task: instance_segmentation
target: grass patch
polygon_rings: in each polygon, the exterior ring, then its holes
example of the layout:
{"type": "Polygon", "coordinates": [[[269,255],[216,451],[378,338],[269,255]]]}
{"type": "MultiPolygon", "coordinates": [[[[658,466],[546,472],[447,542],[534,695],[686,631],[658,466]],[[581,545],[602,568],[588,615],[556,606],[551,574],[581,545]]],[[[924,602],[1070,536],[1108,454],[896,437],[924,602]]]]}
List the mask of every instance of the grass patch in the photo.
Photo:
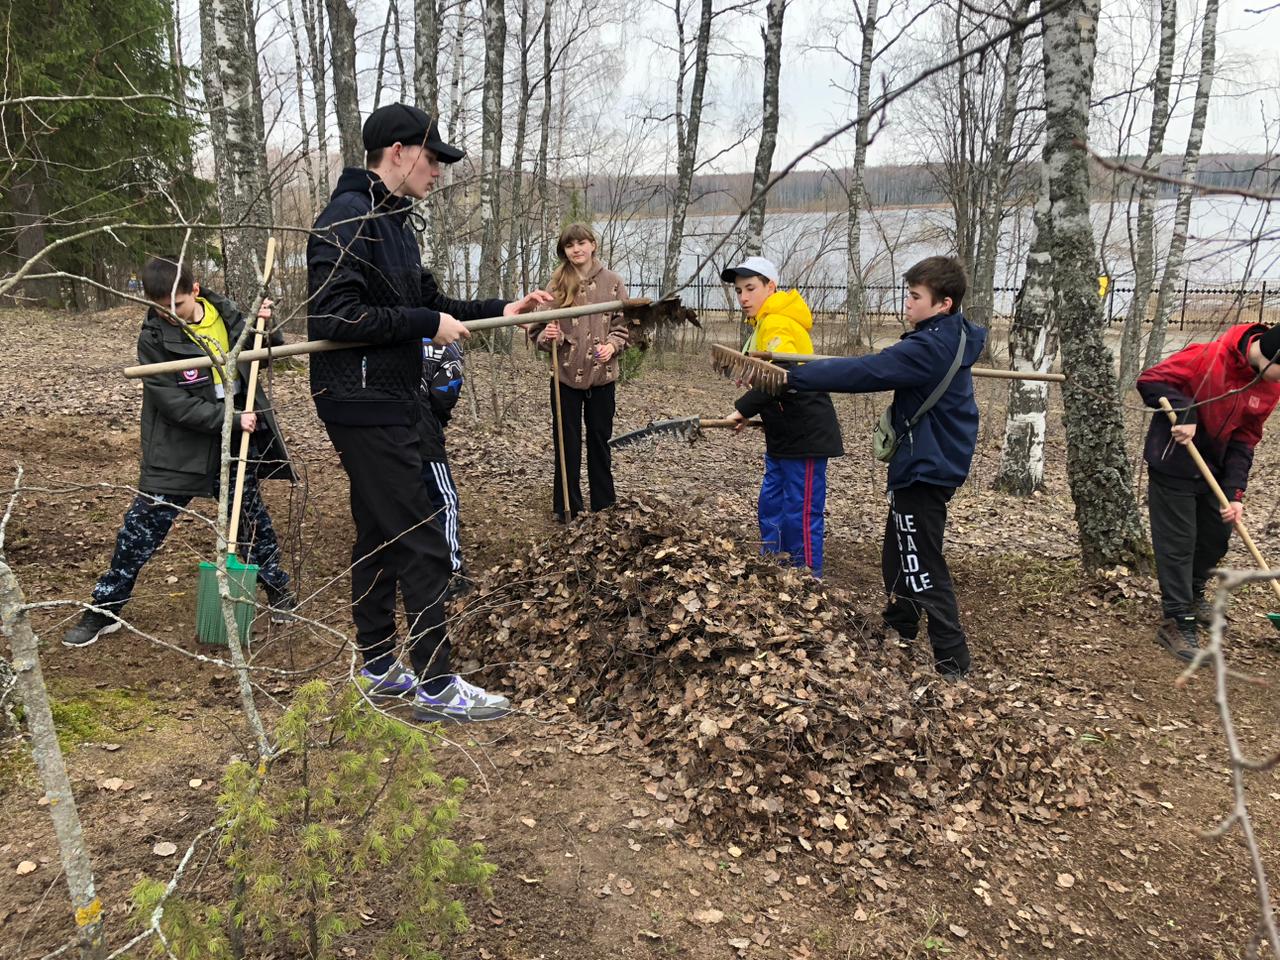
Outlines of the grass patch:
{"type": "Polygon", "coordinates": [[[1010,595],[1019,605],[1041,604],[1055,601],[1060,602],[1066,597],[1077,594],[1082,588],[1084,580],[1079,560],[1075,558],[1064,560],[1024,554],[1000,554],[984,562],[982,571],[1000,587],[1000,592],[1010,595]]]}

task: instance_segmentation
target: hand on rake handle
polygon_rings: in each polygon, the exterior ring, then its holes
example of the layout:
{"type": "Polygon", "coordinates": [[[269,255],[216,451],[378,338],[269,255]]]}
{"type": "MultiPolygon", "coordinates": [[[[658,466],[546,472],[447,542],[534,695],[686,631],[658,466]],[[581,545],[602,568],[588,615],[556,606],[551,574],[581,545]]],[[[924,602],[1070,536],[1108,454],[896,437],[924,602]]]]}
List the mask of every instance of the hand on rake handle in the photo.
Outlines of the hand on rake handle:
{"type": "Polygon", "coordinates": [[[539,289],[530,292],[520,299],[507,304],[503,310],[503,316],[510,317],[530,312],[540,305],[550,303],[554,300],[553,295],[544,290],[539,289]]]}
{"type": "Polygon", "coordinates": [[[735,433],[741,434],[747,422],[746,418],[736,409],[725,419],[733,421],[733,429],[735,433]]]}
{"type": "Polygon", "coordinates": [[[454,343],[461,339],[466,339],[470,337],[470,331],[465,325],[450,314],[441,312],[437,332],[431,339],[433,344],[438,347],[444,347],[454,343]]]}
{"type": "Polygon", "coordinates": [[[1244,506],[1242,502],[1238,501],[1233,501],[1224,507],[1220,508],[1220,514],[1225,524],[1234,525],[1240,522],[1242,518],[1244,506]]]}
{"type": "Polygon", "coordinates": [[[557,321],[550,321],[539,335],[539,341],[545,345],[554,342],[558,342],[561,338],[561,331],[557,321]]]}

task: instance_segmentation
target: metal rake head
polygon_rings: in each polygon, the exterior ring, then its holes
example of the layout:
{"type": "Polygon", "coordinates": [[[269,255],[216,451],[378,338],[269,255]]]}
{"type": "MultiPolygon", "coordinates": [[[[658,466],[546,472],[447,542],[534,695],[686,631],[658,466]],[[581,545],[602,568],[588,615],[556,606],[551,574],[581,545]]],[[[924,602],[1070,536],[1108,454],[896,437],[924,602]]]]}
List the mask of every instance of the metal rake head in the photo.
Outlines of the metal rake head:
{"type": "Polygon", "coordinates": [[[787,371],[783,368],[763,360],[745,355],[729,347],[719,344],[713,344],[711,349],[712,365],[716,371],[738,383],[775,395],[783,392],[787,384],[787,371]]]}

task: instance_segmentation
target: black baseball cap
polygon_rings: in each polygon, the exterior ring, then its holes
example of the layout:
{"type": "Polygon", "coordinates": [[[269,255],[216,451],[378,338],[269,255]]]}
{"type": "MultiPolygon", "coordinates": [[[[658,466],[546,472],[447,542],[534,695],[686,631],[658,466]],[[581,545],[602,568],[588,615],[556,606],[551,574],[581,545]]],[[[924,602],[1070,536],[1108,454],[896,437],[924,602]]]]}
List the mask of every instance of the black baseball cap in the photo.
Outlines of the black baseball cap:
{"type": "Polygon", "coordinates": [[[407,145],[421,145],[433,151],[442,163],[454,163],[465,157],[465,151],[443,142],[440,137],[436,121],[429,114],[418,108],[404,103],[396,103],[379,107],[370,114],[363,125],[362,138],[366,152],[386,148],[398,142],[407,145]]]}

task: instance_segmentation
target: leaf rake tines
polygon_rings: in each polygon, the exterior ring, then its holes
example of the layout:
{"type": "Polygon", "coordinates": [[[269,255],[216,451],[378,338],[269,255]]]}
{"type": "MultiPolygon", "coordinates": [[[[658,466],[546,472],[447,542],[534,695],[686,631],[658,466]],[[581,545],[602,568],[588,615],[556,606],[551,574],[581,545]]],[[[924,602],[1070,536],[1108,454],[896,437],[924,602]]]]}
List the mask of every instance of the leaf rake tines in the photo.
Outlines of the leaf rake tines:
{"type": "Polygon", "coordinates": [[[738,351],[720,344],[713,344],[711,350],[712,366],[716,371],[738,383],[775,395],[784,391],[787,384],[787,370],[769,362],[742,354],[738,351]]]}

